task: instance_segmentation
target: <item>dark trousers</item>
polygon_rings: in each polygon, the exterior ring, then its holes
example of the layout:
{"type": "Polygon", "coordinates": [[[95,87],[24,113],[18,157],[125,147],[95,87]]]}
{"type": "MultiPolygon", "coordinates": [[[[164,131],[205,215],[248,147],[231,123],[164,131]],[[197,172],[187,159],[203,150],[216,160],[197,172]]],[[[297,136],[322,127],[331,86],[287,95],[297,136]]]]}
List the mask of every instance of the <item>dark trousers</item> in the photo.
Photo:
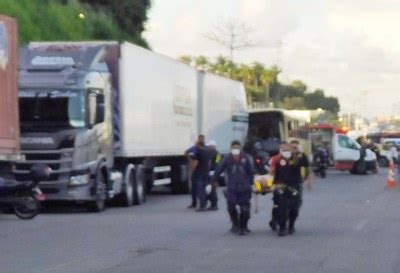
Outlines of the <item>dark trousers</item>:
{"type": "Polygon", "coordinates": [[[191,176],[191,182],[190,180],[191,186],[191,192],[192,202],[192,206],[197,206],[197,190],[195,182],[193,172],[191,176]]]}
{"type": "Polygon", "coordinates": [[[238,220],[240,221],[240,228],[247,228],[247,223],[250,218],[250,212],[251,204],[250,206],[251,195],[251,191],[239,192],[237,192],[228,190],[226,191],[227,205],[228,211],[231,217],[231,219],[235,219],[239,215],[237,209],[237,205],[239,208],[240,216],[238,220]]]}
{"type": "Polygon", "coordinates": [[[285,189],[281,191],[281,192],[277,191],[276,196],[278,206],[277,210],[278,222],[280,230],[286,230],[288,221],[289,221],[289,227],[293,228],[296,220],[299,214],[299,210],[302,202],[301,193],[299,189],[295,195],[292,190],[285,189]]]}
{"type": "MultiPolygon", "coordinates": [[[[208,196],[209,201],[210,200],[212,208],[213,207],[217,207],[218,203],[217,188],[215,185],[211,185],[212,187],[211,193],[208,196]]],[[[212,177],[210,175],[209,177],[208,184],[212,183],[212,180],[211,182],[212,177]]]]}
{"type": "Polygon", "coordinates": [[[278,224],[279,218],[278,204],[278,200],[277,191],[273,191],[273,198],[272,196],[273,205],[271,214],[271,221],[275,223],[273,224],[278,224]]]}
{"type": "Polygon", "coordinates": [[[200,204],[200,208],[205,208],[207,203],[207,196],[205,188],[206,188],[208,181],[208,175],[205,175],[193,173],[192,176],[192,203],[193,205],[197,205],[197,200],[198,198],[200,204]]]}

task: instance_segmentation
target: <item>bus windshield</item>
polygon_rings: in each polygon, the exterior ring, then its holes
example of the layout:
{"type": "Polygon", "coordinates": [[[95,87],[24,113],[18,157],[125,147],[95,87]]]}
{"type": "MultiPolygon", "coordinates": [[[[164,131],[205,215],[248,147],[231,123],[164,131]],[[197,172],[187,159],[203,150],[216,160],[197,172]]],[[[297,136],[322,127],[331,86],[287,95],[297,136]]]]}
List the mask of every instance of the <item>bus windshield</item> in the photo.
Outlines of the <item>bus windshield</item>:
{"type": "Polygon", "coordinates": [[[249,127],[248,138],[249,144],[254,147],[250,147],[251,149],[264,150],[270,152],[279,152],[279,144],[283,138],[283,124],[284,118],[282,112],[276,112],[272,111],[270,112],[250,113],[249,118],[249,127]]]}

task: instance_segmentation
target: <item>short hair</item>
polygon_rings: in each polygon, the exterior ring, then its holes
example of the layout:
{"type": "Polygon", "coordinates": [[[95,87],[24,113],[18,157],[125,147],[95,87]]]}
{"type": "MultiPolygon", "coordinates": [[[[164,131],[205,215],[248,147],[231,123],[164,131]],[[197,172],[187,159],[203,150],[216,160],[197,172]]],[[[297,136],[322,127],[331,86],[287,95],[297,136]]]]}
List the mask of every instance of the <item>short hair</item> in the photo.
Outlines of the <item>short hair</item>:
{"type": "Polygon", "coordinates": [[[231,142],[231,146],[232,146],[236,145],[241,146],[241,144],[239,140],[235,140],[231,142]]]}
{"type": "Polygon", "coordinates": [[[291,141],[290,144],[300,144],[300,142],[296,139],[295,139],[291,141]]]}

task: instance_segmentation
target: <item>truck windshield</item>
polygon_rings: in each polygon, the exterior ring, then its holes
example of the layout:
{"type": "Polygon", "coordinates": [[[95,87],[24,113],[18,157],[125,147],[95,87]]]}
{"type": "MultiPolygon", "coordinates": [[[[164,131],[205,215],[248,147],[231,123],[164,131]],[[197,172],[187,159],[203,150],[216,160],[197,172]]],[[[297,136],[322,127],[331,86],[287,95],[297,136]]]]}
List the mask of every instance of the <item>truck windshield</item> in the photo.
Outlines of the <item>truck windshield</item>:
{"type": "Polygon", "coordinates": [[[22,127],[31,125],[35,126],[46,125],[59,126],[71,128],[79,128],[85,126],[85,105],[86,107],[85,92],[82,90],[20,90],[19,95],[20,118],[22,127]]]}

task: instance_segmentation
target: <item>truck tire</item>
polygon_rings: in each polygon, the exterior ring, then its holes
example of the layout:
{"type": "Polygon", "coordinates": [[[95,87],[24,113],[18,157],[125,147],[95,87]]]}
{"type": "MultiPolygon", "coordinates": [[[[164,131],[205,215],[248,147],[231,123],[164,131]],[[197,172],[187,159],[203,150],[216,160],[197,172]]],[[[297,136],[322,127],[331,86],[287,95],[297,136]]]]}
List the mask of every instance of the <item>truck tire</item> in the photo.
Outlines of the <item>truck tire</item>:
{"type": "Polygon", "coordinates": [[[191,189],[191,184],[189,180],[188,167],[186,164],[183,164],[179,162],[177,162],[171,165],[171,184],[172,192],[175,194],[186,194],[190,193],[191,189]]]}
{"type": "Polygon", "coordinates": [[[130,164],[125,168],[124,173],[124,181],[122,184],[122,190],[121,194],[117,197],[117,201],[121,206],[128,207],[132,206],[134,202],[133,203],[134,195],[134,191],[135,177],[134,166],[130,164]]]}
{"type": "Polygon", "coordinates": [[[389,165],[389,161],[386,157],[382,156],[380,157],[379,157],[378,161],[379,167],[388,167],[389,165]]]}
{"type": "Polygon", "coordinates": [[[143,166],[142,165],[138,165],[136,169],[135,175],[135,179],[133,181],[133,204],[135,205],[139,205],[145,202],[146,200],[146,188],[144,178],[143,166]]]}
{"type": "Polygon", "coordinates": [[[356,161],[354,164],[352,169],[348,171],[352,174],[362,175],[367,174],[367,170],[366,163],[365,161],[356,161]]]}
{"type": "Polygon", "coordinates": [[[105,210],[106,206],[106,196],[105,192],[107,188],[106,185],[106,180],[103,173],[99,170],[96,176],[95,187],[95,196],[93,201],[88,202],[87,208],[89,212],[100,212],[105,210]]]}

